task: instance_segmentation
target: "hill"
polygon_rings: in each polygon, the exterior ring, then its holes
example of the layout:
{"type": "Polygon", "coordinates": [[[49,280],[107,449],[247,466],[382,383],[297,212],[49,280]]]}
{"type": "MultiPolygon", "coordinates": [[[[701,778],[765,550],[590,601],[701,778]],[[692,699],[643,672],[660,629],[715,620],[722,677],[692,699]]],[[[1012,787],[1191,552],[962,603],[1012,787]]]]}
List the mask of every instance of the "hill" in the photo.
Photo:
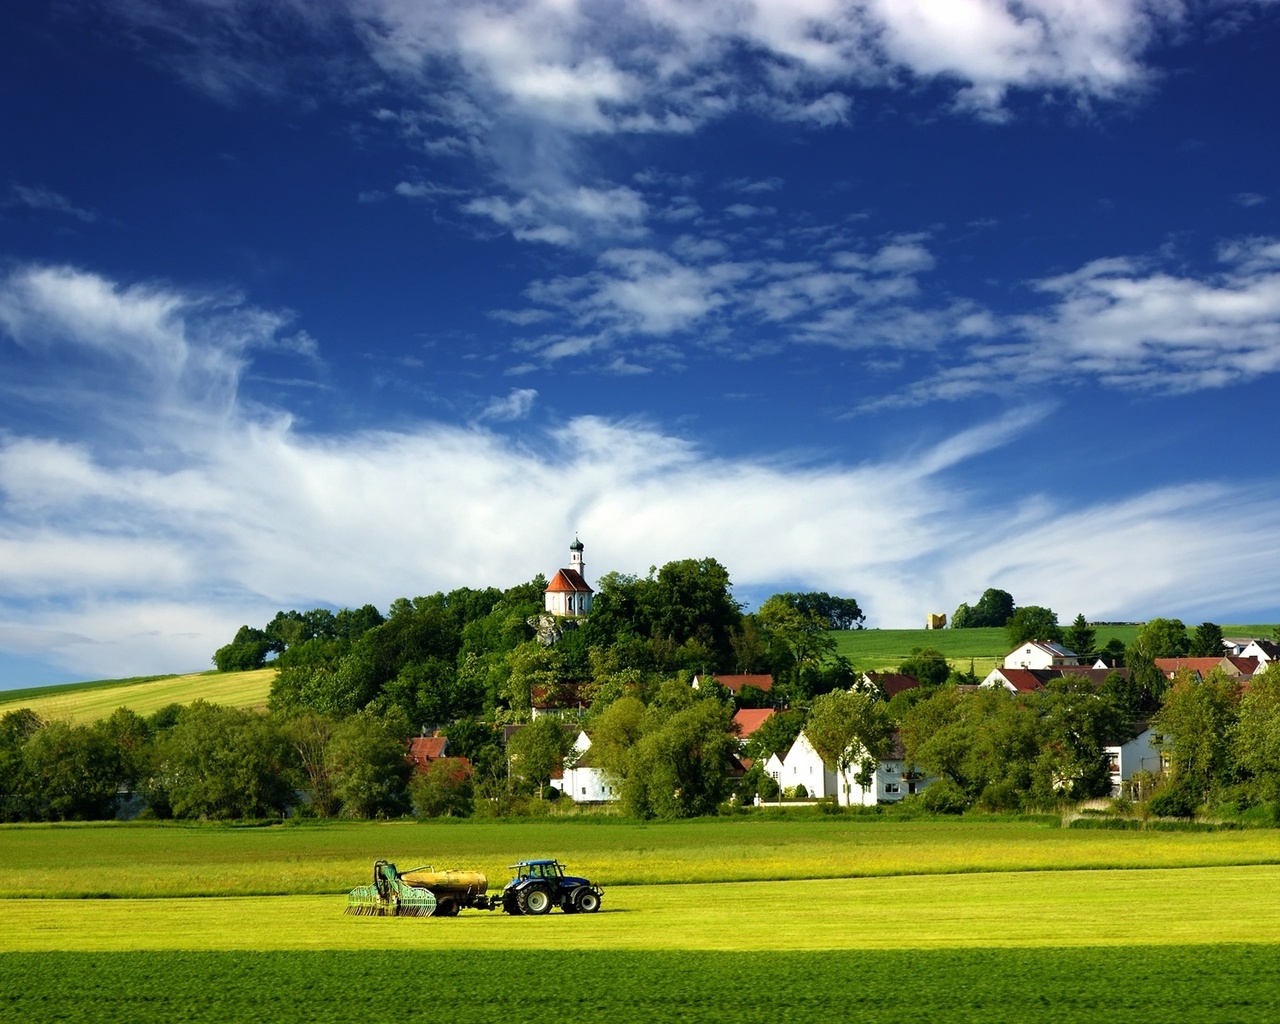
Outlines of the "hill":
{"type": "Polygon", "coordinates": [[[172,703],[187,704],[197,699],[244,708],[265,707],[275,673],[273,667],[253,671],[221,673],[212,671],[182,675],[76,683],[5,692],[0,690],[0,714],[23,707],[30,708],[46,720],[67,719],[74,723],[91,721],[108,716],[118,707],[125,706],[145,716],[172,703]]]}

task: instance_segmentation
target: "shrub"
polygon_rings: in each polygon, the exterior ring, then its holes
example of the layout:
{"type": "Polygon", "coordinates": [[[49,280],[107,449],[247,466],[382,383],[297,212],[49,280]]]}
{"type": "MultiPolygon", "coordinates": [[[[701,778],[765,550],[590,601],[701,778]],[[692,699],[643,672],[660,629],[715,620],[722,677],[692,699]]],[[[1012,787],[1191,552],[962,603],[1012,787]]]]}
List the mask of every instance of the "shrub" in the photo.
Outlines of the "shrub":
{"type": "Polygon", "coordinates": [[[1004,812],[1021,810],[1023,803],[1022,794],[1017,786],[1013,782],[1006,780],[989,784],[983,789],[976,802],[976,806],[981,810],[989,812],[1004,812]]]}
{"type": "Polygon", "coordinates": [[[967,809],[969,802],[962,788],[949,779],[942,779],[929,786],[921,796],[921,803],[929,812],[937,814],[961,814],[967,809]]]}
{"type": "Polygon", "coordinates": [[[807,799],[809,796],[807,789],[803,784],[798,784],[795,788],[794,793],[794,797],[798,799],[807,799]]]}
{"type": "Polygon", "coordinates": [[[1184,785],[1177,782],[1171,782],[1157,790],[1146,803],[1151,814],[1162,817],[1191,818],[1195,815],[1199,802],[1184,785]]]}

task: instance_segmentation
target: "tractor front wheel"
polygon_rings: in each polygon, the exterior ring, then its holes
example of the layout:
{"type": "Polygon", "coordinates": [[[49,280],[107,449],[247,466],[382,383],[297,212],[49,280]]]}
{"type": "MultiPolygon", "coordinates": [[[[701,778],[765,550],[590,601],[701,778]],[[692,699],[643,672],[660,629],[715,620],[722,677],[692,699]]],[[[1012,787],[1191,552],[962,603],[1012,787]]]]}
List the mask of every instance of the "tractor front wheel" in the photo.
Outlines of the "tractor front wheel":
{"type": "Polygon", "coordinates": [[[601,903],[599,895],[592,890],[584,888],[576,894],[574,901],[575,909],[583,913],[594,913],[599,910],[601,903]]]}
{"type": "Polygon", "coordinates": [[[522,912],[531,915],[544,915],[550,912],[552,905],[550,894],[544,888],[531,888],[520,893],[519,900],[522,912]]]}

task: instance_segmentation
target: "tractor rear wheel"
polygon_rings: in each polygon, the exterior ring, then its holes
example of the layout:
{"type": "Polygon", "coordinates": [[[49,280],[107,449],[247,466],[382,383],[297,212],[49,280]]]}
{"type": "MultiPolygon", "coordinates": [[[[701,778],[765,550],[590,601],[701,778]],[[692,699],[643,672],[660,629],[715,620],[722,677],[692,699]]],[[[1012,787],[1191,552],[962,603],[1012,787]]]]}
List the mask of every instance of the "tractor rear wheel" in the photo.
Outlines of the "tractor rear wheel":
{"type": "Polygon", "coordinates": [[[575,895],[574,902],[575,909],[583,913],[594,913],[599,910],[601,902],[600,897],[594,891],[584,888],[575,895]]]}
{"type": "Polygon", "coordinates": [[[550,912],[552,905],[550,894],[543,888],[537,887],[523,890],[518,897],[522,912],[531,915],[544,915],[550,912]]]}

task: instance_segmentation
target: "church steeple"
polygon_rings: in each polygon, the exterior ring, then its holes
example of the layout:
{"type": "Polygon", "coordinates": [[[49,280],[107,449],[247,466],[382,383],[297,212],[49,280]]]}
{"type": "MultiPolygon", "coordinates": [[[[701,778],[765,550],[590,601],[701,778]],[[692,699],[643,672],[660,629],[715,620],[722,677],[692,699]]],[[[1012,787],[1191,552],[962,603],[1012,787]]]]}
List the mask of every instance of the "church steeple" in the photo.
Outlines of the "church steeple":
{"type": "Polygon", "coordinates": [[[577,572],[585,579],[583,556],[584,546],[580,540],[575,535],[575,539],[570,546],[571,558],[569,567],[577,572]]]}

